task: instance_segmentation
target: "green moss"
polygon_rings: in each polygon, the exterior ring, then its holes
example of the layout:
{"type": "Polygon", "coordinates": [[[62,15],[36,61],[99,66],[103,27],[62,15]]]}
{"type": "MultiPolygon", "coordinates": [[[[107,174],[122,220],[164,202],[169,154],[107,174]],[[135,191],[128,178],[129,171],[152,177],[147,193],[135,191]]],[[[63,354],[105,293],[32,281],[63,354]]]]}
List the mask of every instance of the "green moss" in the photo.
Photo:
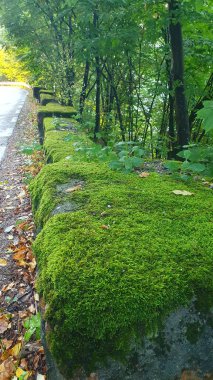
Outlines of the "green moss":
{"type": "Polygon", "coordinates": [[[71,117],[77,114],[74,108],[69,106],[63,106],[59,104],[55,103],[49,103],[45,106],[43,106],[39,107],[37,116],[38,126],[40,138],[40,143],[43,144],[44,134],[44,126],[43,124],[44,118],[49,117],[54,117],[52,116],[59,117],[64,117],[62,118],[71,117]]]}
{"type": "Polygon", "coordinates": [[[56,103],[57,103],[55,96],[50,94],[42,93],[40,95],[40,101],[41,105],[45,106],[46,105],[51,102],[56,103]]]}
{"type": "MultiPolygon", "coordinates": [[[[165,316],[180,306],[186,305],[193,296],[197,297],[196,307],[203,312],[210,308],[212,304],[213,283],[212,272],[213,267],[212,204],[212,191],[196,183],[180,183],[168,176],[153,174],[143,179],[134,174],[125,174],[110,170],[107,163],[85,162],[84,154],[75,154],[79,145],[94,147],[93,143],[82,133],[77,123],[64,117],[59,124],[51,118],[45,118],[44,124],[45,132],[44,146],[49,160],[53,162],[42,169],[38,176],[32,181],[30,187],[33,209],[37,226],[44,227],[35,242],[34,247],[40,272],[38,285],[48,307],[46,317],[50,325],[49,344],[63,372],[69,375],[76,367],[83,366],[89,370],[93,369],[96,362],[110,356],[116,357],[125,355],[133,339],[140,335],[154,335],[165,316]],[[74,212],[52,216],[56,207],[67,204],[75,205],[74,212]],[[78,183],[83,184],[80,190],[68,192],[61,190],[68,188],[58,185],[78,183]],[[194,196],[177,196],[172,191],[178,189],[194,192],[194,196]]],[[[194,338],[194,327],[189,326],[188,333],[189,339],[194,338]]],[[[46,109],[55,109],[55,105],[47,105],[46,109]]]]}
{"type": "Polygon", "coordinates": [[[57,126],[53,118],[45,118],[44,123],[45,135],[45,139],[44,146],[48,160],[54,162],[58,161],[67,157],[73,156],[74,160],[82,159],[82,157],[76,154],[77,145],[82,144],[85,146],[92,146],[93,144],[90,140],[86,138],[85,134],[78,130],[79,126],[77,122],[70,118],[65,118],[61,119],[62,130],[57,130],[57,126]],[[63,125],[67,125],[71,125],[72,131],[67,130],[63,130],[63,125]]]}
{"type": "MultiPolygon", "coordinates": [[[[82,205],[81,210],[68,214],[63,214],[52,217],[38,236],[34,246],[40,270],[39,286],[48,306],[47,318],[52,328],[49,339],[52,350],[61,366],[69,372],[76,365],[84,365],[88,367],[98,359],[123,352],[128,349],[128,344],[137,332],[140,325],[147,334],[166,315],[180,305],[185,305],[198,288],[212,293],[213,284],[212,273],[213,244],[211,219],[212,211],[212,191],[202,187],[195,189],[192,184],[186,185],[181,184],[181,189],[186,189],[195,193],[194,197],[175,196],[171,191],[179,188],[180,184],[169,178],[153,174],[144,180],[134,175],[113,172],[104,165],[97,165],[93,163],[68,162],[64,160],[44,168],[32,186],[33,195],[44,193],[47,200],[41,199],[37,206],[37,219],[41,221],[47,213],[46,204],[49,215],[54,205],[49,202],[57,183],[66,183],[72,178],[78,178],[84,181],[83,189],[70,194],[70,198],[82,205]],[[110,228],[103,229],[103,225],[110,228]]],[[[36,204],[34,196],[34,210],[36,204]]]]}
{"type": "Polygon", "coordinates": [[[69,117],[76,114],[76,112],[74,108],[70,106],[63,106],[59,104],[58,104],[51,103],[46,106],[43,106],[39,107],[38,112],[39,115],[42,114],[46,115],[44,116],[46,117],[55,115],[56,116],[60,116],[64,117],[68,116],[69,117]]]}
{"type": "Polygon", "coordinates": [[[45,94],[54,95],[54,92],[52,90],[46,89],[40,89],[39,94],[42,95],[40,94],[45,94]]]}

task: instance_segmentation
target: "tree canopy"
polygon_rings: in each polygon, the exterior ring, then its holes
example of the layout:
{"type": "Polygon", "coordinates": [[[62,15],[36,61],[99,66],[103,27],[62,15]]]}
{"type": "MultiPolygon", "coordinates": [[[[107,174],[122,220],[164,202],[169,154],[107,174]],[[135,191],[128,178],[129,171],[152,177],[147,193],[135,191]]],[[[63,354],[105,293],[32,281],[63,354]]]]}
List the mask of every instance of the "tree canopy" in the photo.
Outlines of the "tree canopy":
{"type": "Polygon", "coordinates": [[[53,88],[62,104],[73,105],[78,109],[80,119],[85,127],[94,137],[96,141],[107,144],[111,141],[138,141],[154,157],[174,157],[177,150],[188,144],[206,140],[196,116],[197,111],[202,107],[202,100],[212,99],[212,69],[211,65],[212,39],[211,29],[213,12],[210,0],[178,1],[130,0],[82,1],[66,0],[61,2],[45,0],[11,0],[10,2],[3,0],[1,8],[1,21],[8,33],[8,37],[21,53],[22,58],[31,74],[31,83],[53,88]]]}

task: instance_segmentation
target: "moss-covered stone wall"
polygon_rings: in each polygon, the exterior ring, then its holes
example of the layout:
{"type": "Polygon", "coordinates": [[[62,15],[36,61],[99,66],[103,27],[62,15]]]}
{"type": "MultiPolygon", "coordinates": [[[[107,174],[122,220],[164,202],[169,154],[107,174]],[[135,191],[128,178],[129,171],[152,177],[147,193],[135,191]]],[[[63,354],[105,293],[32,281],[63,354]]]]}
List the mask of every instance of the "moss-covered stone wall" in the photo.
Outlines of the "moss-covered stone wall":
{"type": "Polygon", "coordinates": [[[181,306],[188,305],[194,296],[198,300],[203,299],[203,294],[211,295],[213,288],[213,249],[212,217],[213,211],[212,190],[193,182],[185,183],[176,181],[169,176],[152,173],[146,178],[139,177],[136,173],[126,174],[110,170],[107,163],[86,162],[83,155],[76,151],[76,143],[93,144],[84,134],[74,120],[64,118],[71,113],[69,109],[57,114],[57,106],[52,104],[42,108],[44,123],[44,146],[49,162],[32,182],[30,186],[34,214],[37,226],[41,230],[34,244],[39,270],[38,288],[47,305],[46,318],[50,327],[48,335],[49,345],[62,371],[69,378],[75,369],[83,367],[89,371],[95,370],[97,363],[104,362],[108,357],[122,359],[127,355],[133,341],[140,343],[142,337],[155,334],[165,317],[181,306]],[[193,196],[177,196],[172,192],[176,189],[191,191],[193,196]],[[49,115],[49,106],[53,115],[62,115],[64,119],[56,120],[49,115]]]}

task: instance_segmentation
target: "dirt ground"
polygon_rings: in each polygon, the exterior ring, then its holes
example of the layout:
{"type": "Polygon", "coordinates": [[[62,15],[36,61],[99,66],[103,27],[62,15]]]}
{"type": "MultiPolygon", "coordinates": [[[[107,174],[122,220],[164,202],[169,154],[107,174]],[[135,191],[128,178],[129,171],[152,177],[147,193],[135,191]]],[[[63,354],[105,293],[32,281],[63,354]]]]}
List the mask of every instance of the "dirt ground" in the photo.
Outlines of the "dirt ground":
{"type": "Polygon", "coordinates": [[[9,141],[5,155],[0,165],[0,339],[0,380],[21,379],[29,379],[44,380],[46,371],[45,364],[44,350],[38,337],[39,333],[39,320],[38,307],[39,297],[35,290],[36,268],[36,262],[31,247],[35,232],[28,189],[28,179],[37,173],[41,164],[41,152],[37,152],[32,156],[21,153],[21,147],[31,145],[37,139],[35,114],[36,116],[36,106],[29,94],[20,114],[12,136],[9,141]]]}

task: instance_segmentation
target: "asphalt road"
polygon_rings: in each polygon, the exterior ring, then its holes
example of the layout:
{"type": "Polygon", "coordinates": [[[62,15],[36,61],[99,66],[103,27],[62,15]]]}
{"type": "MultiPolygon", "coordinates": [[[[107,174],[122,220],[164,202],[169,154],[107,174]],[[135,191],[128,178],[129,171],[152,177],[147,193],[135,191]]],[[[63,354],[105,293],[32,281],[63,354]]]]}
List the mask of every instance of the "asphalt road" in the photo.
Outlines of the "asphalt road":
{"type": "Polygon", "coordinates": [[[18,117],[26,98],[28,91],[17,87],[0,86],[0,163],[3,158],[9,138],[12,134],[14,128],[16,124],[18,117]]]}

